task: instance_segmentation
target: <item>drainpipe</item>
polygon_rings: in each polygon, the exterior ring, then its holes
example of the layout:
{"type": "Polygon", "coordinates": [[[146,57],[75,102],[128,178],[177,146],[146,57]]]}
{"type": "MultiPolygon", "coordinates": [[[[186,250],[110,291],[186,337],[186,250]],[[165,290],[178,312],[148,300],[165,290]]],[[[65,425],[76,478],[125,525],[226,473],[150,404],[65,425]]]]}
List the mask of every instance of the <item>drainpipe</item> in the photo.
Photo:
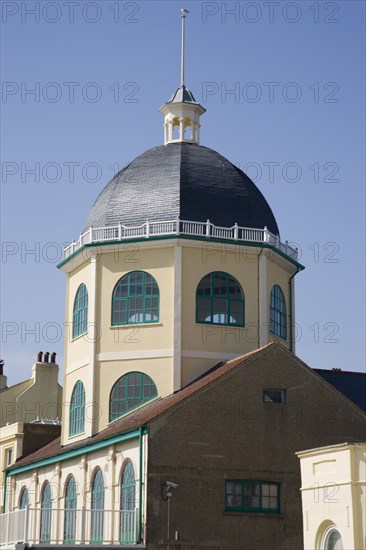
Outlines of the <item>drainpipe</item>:
{"type": "Polygon", "coordinates": [[[289,288],[289,299],[290,305],[289,310],[290,308],[289,315],[289,321],[290,341],[290,351],[293,352],[293,322],[292,324],[293,318],[292,312],[293,308],[293,304],[292,295],[293,294],[292,290],[292,279],[296,276],[299,271],[299,268],[297,267],[296,271],[290,278],[288,282],[289,288]]]}
{"type": "Polygon", "coordinates": [[[139,499],[138,520],[138,524],[137,543],[140,544],[142,543],[142,488],[143,480],[142,482],[143,470],[143,458],[142,454],[143,448],[143,427],[140,427],[139,430],[139,499]]]}
{"type": "Polygon", "coordinates": [[[3,504],[3,513],[7,512],[6,511],[6,505],[7,489],[7,485],[8,471],[5,471],[4,489],[3,504]]]}
{"type": "Polygon", "coordinates": [[[257,287],[258,291],[257,298],[257,317],[258,321],[257,332],[257,347],[259,348],[261,345],[261,340],[262,328],[264,331],[264,327],[261,327],[261,293],[260,295],[261,290],[260,267],[260,262],[261,256],[263,252],[263,247],[262,247],[257,257],[257,287]]]}

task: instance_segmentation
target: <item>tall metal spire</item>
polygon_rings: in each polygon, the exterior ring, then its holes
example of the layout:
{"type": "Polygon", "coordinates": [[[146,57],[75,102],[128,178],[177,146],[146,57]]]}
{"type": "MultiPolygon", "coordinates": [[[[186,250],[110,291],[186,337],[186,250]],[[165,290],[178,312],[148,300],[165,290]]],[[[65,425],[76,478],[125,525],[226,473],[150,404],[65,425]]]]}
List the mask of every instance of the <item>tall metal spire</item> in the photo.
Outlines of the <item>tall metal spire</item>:
{"type": "Polygon", "coordinates": [[[180,86],[173,94],[169,100],[160,108],[160,112],[164,115],[164,144],[179,142],[186,142],[199,144],[200,124],[200,117],[206,110],[195,99],[189,89],[185,87],[184,78],[185,80],[185,21],[186,15],[190,12],[182,7],[181,12],[182,26],[181,49],[181,79],[180,86]]]}
{"type": "Polygon", "coordinates": [[[185,20],[186,16],[189,12],[187,9],[183,8],[181,9],[182,29],[182,33],[181,54],[181,87],[184,86],[184,65],[185,61],[184,57],[185,49],[185,20]]]}

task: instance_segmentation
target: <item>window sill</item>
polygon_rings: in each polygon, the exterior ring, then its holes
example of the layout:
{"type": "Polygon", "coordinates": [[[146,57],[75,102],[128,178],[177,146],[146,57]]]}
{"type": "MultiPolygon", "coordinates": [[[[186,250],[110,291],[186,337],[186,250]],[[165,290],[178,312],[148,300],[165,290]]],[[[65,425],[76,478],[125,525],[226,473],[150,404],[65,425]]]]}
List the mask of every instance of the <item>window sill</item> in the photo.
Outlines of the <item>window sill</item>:
{"type": "Polygon", "coordinates": [[[114,325],[110,325],[109,329],[113,330],[118,329],[137,329],[140,327],[162,327],[164,323],[158,322],[149,322],[145,323],[129,324],[114,325]]]}
{"type": "Polygon", "coordinates": [[[241,328],[245,328],[245,324],[241,325],[242,324],[231,324],[217,323],[205,322],[201,322],[196,320],[195,323],[200,326],[202,325],[211,326],[225,327],[243,329],[241,328]]]}
{"type": "Polygon", "coordinates": [[[288,339],[286,336],[285,338],[281,336],[270,331],[269,330],[269,334],[275,338],[276,338],[283,342],[287,342],[288,340],[288,339]]]}
{"type": "Polygon", "coordinates": [[[267,517],[279,518],[283,518],[286,516],[282,513],[278,512],[260,512],[252,511],[254,512],[242,511],[244,512],[236,511],[225,511],[224,510],[223,515],[228,516],[243,516],[260,517],[264,517],[269,518],[267,517]]]}
{"type": "Polygon", "coordinates": [[[80,339],[88,334],[88,332],[84,332],[86,333],[83,333],[78,336],[74,337],[71,339],[71,343],[80,339]]]}
{"type": "Polygon", "coordinates": [[[82,432],[71,435],[68,436],[68,439],[74,439],[79,436],[81,435],[85,435],[85,430],[83,431],[82,432]]]}

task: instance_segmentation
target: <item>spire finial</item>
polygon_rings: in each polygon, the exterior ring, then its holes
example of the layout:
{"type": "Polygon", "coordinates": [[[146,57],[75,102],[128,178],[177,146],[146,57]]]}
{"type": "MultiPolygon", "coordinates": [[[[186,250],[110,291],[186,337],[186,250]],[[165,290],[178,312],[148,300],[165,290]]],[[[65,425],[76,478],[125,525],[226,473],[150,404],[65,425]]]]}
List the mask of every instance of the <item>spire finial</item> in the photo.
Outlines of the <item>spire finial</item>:
{"type": "Polygon", "coordinates": [[[186,16],[189,12],[187,9],[183,8],[181,9],[182,27],[182,35],[181,56],[181,87],[184,86],[184,63],[185,37],[185,20],[186,16]]]}

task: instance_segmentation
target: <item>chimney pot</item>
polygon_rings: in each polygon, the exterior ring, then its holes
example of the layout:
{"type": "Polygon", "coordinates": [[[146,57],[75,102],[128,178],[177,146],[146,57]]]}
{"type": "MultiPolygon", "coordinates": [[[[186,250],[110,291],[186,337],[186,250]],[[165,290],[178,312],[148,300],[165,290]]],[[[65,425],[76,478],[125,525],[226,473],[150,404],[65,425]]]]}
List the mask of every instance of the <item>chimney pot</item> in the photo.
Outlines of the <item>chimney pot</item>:
{"type": "Polygon", "coordinates": [[[56,363],[56,352],[53,352],[51,355],[51,363],[56,363]]]}
{"type": "Polygon", "coordinates": [[[43,353],[41,350],[39,353],[38,351],[37,358],[37,362],[42,362],[42,359],[43,353]]]}
{"type": "Polygon", "coordinates": [[[4,364],[4,360],[2,358],[0,361],[0,375],[3,375],[4,364]]]}
{"type": "Polygon", "coordinates": [[[44,362],[47,363],[49,362],[49,352],[45,352],[44,357],[44,362]]]}

